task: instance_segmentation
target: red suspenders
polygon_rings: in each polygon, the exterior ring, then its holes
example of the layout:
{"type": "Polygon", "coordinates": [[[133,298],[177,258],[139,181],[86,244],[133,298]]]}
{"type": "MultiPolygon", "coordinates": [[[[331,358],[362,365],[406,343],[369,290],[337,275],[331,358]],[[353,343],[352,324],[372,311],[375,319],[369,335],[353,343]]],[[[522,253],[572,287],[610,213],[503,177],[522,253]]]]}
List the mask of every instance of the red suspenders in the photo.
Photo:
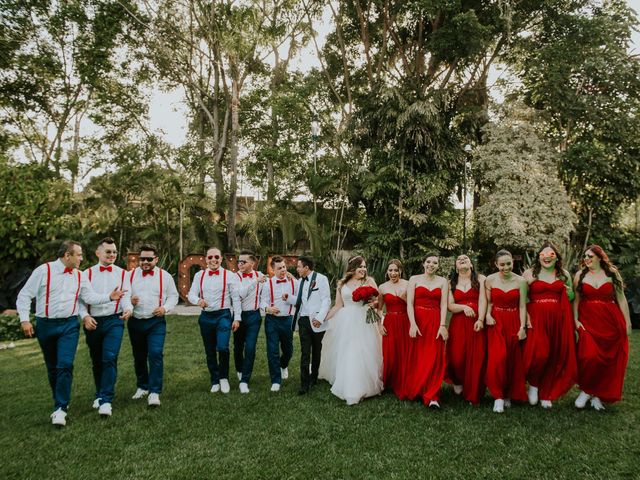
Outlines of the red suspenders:
{"type": "MultiPolygon", "coordinates": [[[[49,319],[49,311],[50,293],[51,271],[50,263],[46,263],[47,269],[46,293],[45,300],[45,317],[49,319]]],[[[81,274],[78,270],[78,284],[75,296],[73,308],[71,315],[73,315],[76,309],[77,303],[78,298],[81,285],[81,274]]]]}

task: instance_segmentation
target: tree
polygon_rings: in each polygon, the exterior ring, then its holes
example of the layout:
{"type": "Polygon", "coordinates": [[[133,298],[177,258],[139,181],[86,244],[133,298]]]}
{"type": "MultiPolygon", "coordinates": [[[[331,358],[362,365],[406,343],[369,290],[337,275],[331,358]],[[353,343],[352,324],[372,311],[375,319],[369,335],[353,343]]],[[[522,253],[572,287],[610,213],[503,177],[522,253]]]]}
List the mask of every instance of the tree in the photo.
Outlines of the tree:
{"type": "Polygon", "coordinates": [[[487,124],[483,129],[484,140],[474,153],[475,173],[482,187],[480,194],[480,205],[475,212],[477,228],[484,240],[489,240],[498,248],[505,247],[523,251],[534,249],[547,240],[561,244],[567,242],[576,222],[576,217],[571,208],[569,197],[558,175],[559,156],[552,146],[541,139],[530,122],[522,117],[502,118],[500,122],[487,124]]]}

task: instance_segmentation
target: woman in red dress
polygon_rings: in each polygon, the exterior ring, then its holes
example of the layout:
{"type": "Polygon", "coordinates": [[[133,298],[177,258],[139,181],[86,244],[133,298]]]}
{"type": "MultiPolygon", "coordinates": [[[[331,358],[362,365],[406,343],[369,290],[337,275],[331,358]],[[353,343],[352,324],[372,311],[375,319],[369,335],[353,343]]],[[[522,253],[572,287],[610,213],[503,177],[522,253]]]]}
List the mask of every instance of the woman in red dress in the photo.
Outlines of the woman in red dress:
{"type": "Polygon", "coordinates": [[[529,301],[527,308],[531,327],[525,347],[525,365],[529,386],[528,395],[530,404],[535,405],[539,398],[542,408],[552,408],[552,401],[567,393],[577,380],[577,368],[575,350],[575,336],[573,314],[570,302],[573,298],[573,289],[569,273],[562,268],[562,259],[556,247],[550,243],[545,243],[539,251],[531,268],[524,272],[523,276],[529,285],[529,301]]]}
{"type": "Polygon", "coordinates": [[[402,278],[403,265],[398,259],[391,259],[388,265],[386,274],[389,280],[379,286],[378,308],[384,315],[381,325],[383,361],[383,380],[385,387],[392,389],[399,398],[403,398],[405,388],[404,384],[405,378],[404,369],[407,363],[407,356],[409,345],[409,320],[407,312],[407,289],[409,282],[402,278]]]}
{"type": "Polygon", "coordinates": [[[495,264],[499,271],[488,276],[485,282],[485,289],[487,300],[487,311],[485,320],[487,340],[487,360],[485,382],[494,400],[493,412],[503,413],[505,407],[511,407],[511,400],[522,401],[527,400],[522,342],[526,337],[526,317],[527,283],[523,278],[513,272],[513,257],[507,250],[499,250],[495,257],[495,264]]]}
{"type": "Polygon", "coordinates": [[[484,375],[486,348],[486,338],[484,330],[484,318],[486,313],[485,276],[477,274],[470,259],[467,255],[461,255],[456,258],[455,270],[452,274],[449,281],[448,310],[453,314],[450,320],[448,332],[449,336],[446,347],[447,357],[447,381],[453,384],[454,392],[473,404],[477,405],[484,394],[484,375]]]}
{"type": "Polygon", "coordinates": [[[619,401],[621,397],[629,350],[628,336],[631,330],[630,316],[622,279],[617,269],[600,246],[591,244],[585,251],[582,270],[577,273],[574,279],[576,298],[574,302],[574,311],[575,323],[579,336],[577,351],[578,367],[578,384],[581,391],[575,402],[575,407],[583,409],[590,398],[592,407],[597,410],[604,410],[603,402],[612,403],[619,401]]]}
{"type": "Polygon", "coordinates": [[[424,263],[424,273],[410,277],[407,293],[407,307],[410,324],[409,335],[410,336],[408,362],[406,373],[406,390],[403,398],[415,399],[420,398],[428,407],[439,408],[439,399],[440,389],[444,379],[446,367],[445,354],[445,342],[448,336],[446,324],[448,291],[448,283],[446,279],[436,274],[439,262],[438,256],[429,254],[424,263]]]}

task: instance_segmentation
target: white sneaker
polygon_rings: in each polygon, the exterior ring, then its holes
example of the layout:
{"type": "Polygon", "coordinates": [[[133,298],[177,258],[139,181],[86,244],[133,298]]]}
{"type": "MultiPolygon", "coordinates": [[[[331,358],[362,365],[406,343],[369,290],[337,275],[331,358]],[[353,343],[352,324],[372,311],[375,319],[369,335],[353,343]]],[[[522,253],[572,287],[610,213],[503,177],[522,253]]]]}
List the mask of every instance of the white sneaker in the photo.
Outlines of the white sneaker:
{"type": "Polygon", "coordinates": [[[222,393],[226,394],[230,392],[230,386],[228,380],[229,379],[220,379],[220,388],[222,393]]]}
{"type": "Polygon", "coordinates": [[[240,393],[247,394],[245,393],[249,393],[248,383],[241,382],[239,385],[239,386],[240,393]]]}
{"type": "Polygon", "coordinates": [[[288,368],[281,368],[281,377],[284,381],[285,380],[289,378],[289,375],[288,368]]]}
{"type": "Polygon", "coordinates": [[[431,408],[440,408],[438,401],[432,400],[429,403],[428,407],[431,408]]]}
{"type": "Polygon", "coordinates": [[[100,405],[100,400],[101,399],[97,398],[93,401],[92,408],[95,409],[99,409],[100,405]]]}
{"type": "Polygon", "coordinates": [[[504,405],[505,403],[503,399],[495,399],[493,408],[493,412],[498,413],[503,413],[504,411],[504,405]]]}
{"type": "Polygon", "coordinates": [[[51,416],[52,424],[56,426],[65,426],[66,424],[66,419],[67,413],[63,410],[59,408],[51,414],[51,416]]]}
{"type": "Polygon", "coordinates": [[[579,395],[576,399],[574,403],[575,407],[579,409],[582,409],[586,407],[587,402],[591,397],[591,396],[583,391],[581,391],[579,395]]]}
{"type": "Polygon", "coordinates": [[[455,394],[457,395],[461,395],[463,391],[463,386],[461,385],[453,385],[453,389],[455,394]]]}
{"type": "Polygon", "coordinates": [[[541,400],[540,403],[541,407],[545,409],[549,409],[552,408],[552,402],[548,400],[541,400]]]}
{"type": "Polygon", "coordinates": [[[135,400],[143,398],[149,394],[149,392],[150,391],[139,388],[138,387],[132,398],[133,399],[135,400]]]}
{"type": "Polygon", "coordinates": [[[280,391],[281,386],[279,385],[281,384],[273,383],[271,387],[271,392],[276,392],[280,391]]]}
{"type": "Polygon", "coordinates": [[[210,390],[211,393],[218,393],[220,390],[220,384],[213,384],[210,390]]]}
{"type": "Polygon", "coordinates": [[[591,406],[597,411],[601,411],[605,410],[605,407],[601,401],[598,397],[593,397],[591,400],[591,406]]]}
{"type": "Polygon", "coordinates": [[[151,406],[160,406],[161,402],[160,401],[159,394],[155,393],[150,393],[148,397],[148,405],[151,406]]]}
{"type": "Polygon", "coordinates": [[[506,408],[510,408],[511,406],[511,400],[509,399],[504,399],[504,407],[506,408]]]}
{"type": "Polygon", "coordinates": [[[111,416],[112,414],[112,405],[109,403],[102,403],[104,404],[100,405],[98,411],[99,415],[104,416],[111,416]]]}
{"type": "Polygon", "coordinates": [[[527,392],[528,398],[530,405],[536,405],[538,402],[538,388],[530,385],[527,392]]]}
{"type": "Polygon", "coordinates": [[[237,376],[239,381],[242,380],[242,372],[237,372],[237,376]]]}

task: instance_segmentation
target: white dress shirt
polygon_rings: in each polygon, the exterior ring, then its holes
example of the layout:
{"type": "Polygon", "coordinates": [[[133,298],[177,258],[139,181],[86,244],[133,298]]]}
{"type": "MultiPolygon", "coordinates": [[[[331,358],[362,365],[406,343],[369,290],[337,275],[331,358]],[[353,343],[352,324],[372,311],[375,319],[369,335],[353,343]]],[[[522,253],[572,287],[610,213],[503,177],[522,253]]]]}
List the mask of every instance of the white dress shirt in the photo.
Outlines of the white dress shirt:
{"type": "Polygon", "coordinates": [[[32,298],[36,298],[36,316],[50,318],[67,318],[78,313],[78,300],[81,299],[90,304],[96,305],[111,302],[109,293],[97,293],[88,281],[84,279],[79,270],[75,269],[70,273],[64,273],[66,268],[60,259],[40,265],[34,270],[26,283],[19,293],[17,299],[17,308],[21,322],[30,321],[30,310],[32,298]]]}
{"type": "Polygon", "coordinates": [[[104,266],[97,264],[84,271],[83,276],[92,286],[96,292],[109,294],[116,288],[126,291],[124,297],[118,301],[112,301],[107,304],[95,305],[88,305],[81,299],[79,303],[79,312],[81,320],[88,315],[95,317],[102,317],[121,313],[125,310],[132,310],[132,306],[130,300],[131,295],[130,280],[130,274],[120,267],[113,265],[106,267],[112,271],[106,270],[104,266]]]}
{"type": "Polygon", "coordinates": [[[242,307],[242,311],[254,311],[260,308],[260,291],[264,285],[258,282],[259,279],[264,276],[261,272],[252,271],[249,277],[245,277],[241,272],[237,272],[238,278],[240,282],[240,289],[239,293],[242,307]]]}
{"type": "Polygon", "coordinates": [[[288,303],[293,296],[295,302],[297,291],[296,280],[285,278],[281,280],[274,276],[268,279],[264,284],[261,292],[260,301],[260,306],[263,310],[269,307],[275,307],[279,309],[279,313],[275,315],[280,317],[293,315],[295,308],[293,304],[288,303]],[[282,295],[285,293],[289,295],[287,301],[282,301],[282,295]]]}
{"type": "Polygon", "coordinates": [[[131,295],[139,298],[138,303],[133,308],[133,317],[140,319],[148,319],[154,317],[153,312],[157,307],[162,306],[165,310],[165,314],[169,314],[177,305],[179,298],[173,277],[166,271],[156,266],[153,270],[153,275],[143,275],[143,270],[139,267],[130,272],[131,295]]]}
{"type": "Polygon", "coordinates": [[[240,281],[235,273],[221,267],[210,275],[211,269],[202,270],[196,273],[188,295],[188,299],[190,303],[197,305],[199,300],[204,299],[208,305],[203,311],[211,312],[226,309],[232,310],[235,321],[241,321],[240,281]]]}

